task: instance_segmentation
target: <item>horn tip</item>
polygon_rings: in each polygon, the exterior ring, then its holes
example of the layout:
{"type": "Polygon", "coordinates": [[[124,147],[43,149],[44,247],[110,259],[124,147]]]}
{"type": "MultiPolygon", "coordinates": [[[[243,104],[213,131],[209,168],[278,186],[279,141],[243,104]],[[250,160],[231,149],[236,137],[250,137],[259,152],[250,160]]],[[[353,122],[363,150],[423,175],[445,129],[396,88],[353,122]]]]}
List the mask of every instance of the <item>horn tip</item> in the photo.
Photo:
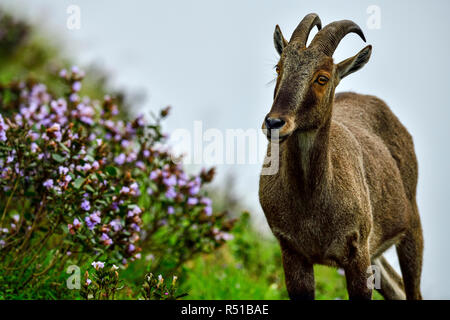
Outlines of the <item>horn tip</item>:
{"type": "Polygon", "coordinates": [[[319,31],[322,29],[322,25],[321,20],[318,14],[316,13],[312,13],[308,15],[313,16],[316,22],[316,25],[319,31]]]}
{"type": "Polygon", "coordinates": [[[361,30],[361,37],[364,42],[367,42],[366,38],[365,37],[365,36],[361,30]]]}

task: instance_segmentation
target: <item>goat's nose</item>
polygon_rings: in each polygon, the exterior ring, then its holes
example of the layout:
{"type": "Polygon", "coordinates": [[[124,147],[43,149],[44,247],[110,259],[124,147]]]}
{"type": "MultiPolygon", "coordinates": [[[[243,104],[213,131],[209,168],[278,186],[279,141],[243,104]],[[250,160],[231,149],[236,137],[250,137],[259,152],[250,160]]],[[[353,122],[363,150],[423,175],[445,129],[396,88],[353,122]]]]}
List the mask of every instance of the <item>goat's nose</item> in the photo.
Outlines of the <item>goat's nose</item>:
{"type": "Polygon", "coordinates": [[[282,128],[285,124],[285,121],[281,119],[277,118],[266,117],[265,121],[267,129],[278,129],[282,128]]]}

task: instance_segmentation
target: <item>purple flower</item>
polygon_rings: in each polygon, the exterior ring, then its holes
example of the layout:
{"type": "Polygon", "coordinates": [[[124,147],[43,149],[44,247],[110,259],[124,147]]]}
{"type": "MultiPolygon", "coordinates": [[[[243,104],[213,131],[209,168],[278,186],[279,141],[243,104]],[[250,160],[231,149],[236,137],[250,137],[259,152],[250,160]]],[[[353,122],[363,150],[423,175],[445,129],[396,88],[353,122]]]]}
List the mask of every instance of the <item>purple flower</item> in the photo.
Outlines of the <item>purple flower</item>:
{"type": "Polygon", "coordinates": [[[130,227],[135,231],[138,232],[140,231],[140,227],[135,223],[132,223],[130,227]]]}
{"type": "Polygon", "coordinates": [[[91,230],[93,230],[95,226],[101,222],[100,212],[99,211],[95,211],[95,212],[86,217],[85,220],[87,227],[91,230]]]}
{"type": "Polygon", "coordinates": [[[90,202],[86,199],[84,199],[81,204],[81,208],[86,211],[89,211],[90,209],[90,202]]]}
{"type": "Polygon", "coordinates": [[[189,205],[193,205],[191,206],[198,204],[198,200],[197,198],[189,197],[187,201],[188,206],[189,205]]]}
{"type": "Polygon", "coordinates": [[[200,191],[200,187],[198,185],[194,185],[190,187],[189,192],[190,195],[197,195],[200,191]]]}
{"type": "Polygon", "coordinates": [[[98,161],[94,161],[92,164],[92,168],[95,170],[98,170],[100,166],[99,162],[98,161]]]}
{"type": "Polygon", "coordinates": [[[159,169],[155,169],[157,170],[153,170],[150,174],[149,177],[152,181],[153,180],[157,179],[161,171],[159,169]]]}
{"type": "Polygon", "coordinates": [[[58,171],[59,169],[59,174],[64,175],[68,173],[69,171],[69,169],[68,168],[63,166],[59,166],[58,171]]]}
{"type": "Polygon", "coordinates": [[[219,232],[221,231],[217,232],[216,231],[215,238],[217,241],[221,241],[219,240],[227,241],[231,240],[235,237],[232,234],[224,232],[219,232]]]}
{"type": "Polygon", "coordinates": [[[130,144],[131,143],[127,140],[122,140],[121,143],[122,148],[126,149],[130,144]]]}
{"type": "Polygon", "coordinates": [[[122,153],[116,157],[115,158],[114,160],[116,164],[121,165],[123,165],[125,162],[126,158],[125,154],[122,153]]]}
{"type": "Polygon", "coordinates": [[[83,170],[83,171],[87,172],[87,171],[91,170],[92,166],[88,163],[85,163],[82,168],[83,170]]]}
{"type": "Polygon", "coordinates": [[[72,93],[69,98],[70,101],[73,102],[77,102],[79,100],[79,96],[75,93],[72,93]]]}
{"type": "Polygon", "coordinates": [[[133,210],[128,211],[128,212],[127,216],[130,217],[132,217],[136,215],[138,215],[143,211],[138,207],[134,207],[133,210]]]}
{"type": "Polygon", "coordinates": [[[133,252],[135,250],[135,246],[133,244],[129,244],[127,249],[129,252],[133,252]]]}
{"type": "Polygon", "coordinates": [[[131,152],[128,156],[126,160],[128,163],[132,163],[132,162],[136,161],[137,157],[137,153],[133,152],[131,152]]]}
{"type": "Polygon", "coordinates": [[[76,92],[80,91],[82,86],[80,81],[75,81],[72,86],[72,90],[75,92],[76,92]]]}
{"type": "Polygon", "coordinates": [[[121,194],[128,194],[130,192],[130,188],[126,186],[123,186],[120,191],[121,194]]]}
{"type": "Polygon", "coordinates": [[[130,187],[130,190],[134,193],[132,194],[139,195],[139,185],[135,182],[134,182],[130,185],[129,189],[130,187]]]}
{"type": "Polygon", "coordinates": [[[112,209],[115,211],[117,211],[119,208],[119,204],[117,202],[113,202],[111,205],[112,209]]]}
{"type": "Polygon", "coordinates": [[[4,121],[2,116],[0,113],[0,141],[4,141],[5,142],[7,141],[6,132],[9,128],[4,121]]]}
{"type": "Polygon", "coordinates": [[[72,73],[77,74],[81,71],[80,70],[78,66],[74,65],[71,69],[72,73]]]}
{"type": "Polygon", "coordinates": [[[200,201],[203,204],[207,206],[211,206],[212,205],[212,201],[211,199],[206,197],[202,197],[200,201]]]}
{"type": "Polygon", "coordinates": [[[50,179],[46,180],[43,184],[43,186],[47,188],[47,189],[52,188],[54,184],[53,179],[50,179]]]}
{"type": "Polygon", "coordinates": [[[96,270],[104,268],[104,262],[99,261],[95,262],[95,261],[91,263],[93,264],[91,264],[96,270]]]}
{"type": "Polygon", "coordinates": [[[121,219],[115,219],[113,220],[109,223],[112,228],[115,232],[120,231],[122,228],[122,224],[120,220],[121,219]]]}
{"type": "Polygon", "coordinates": [[[177,194],[175,190],[171,187],[166,191],[165,196],[167,196],[165,197],[169,199],[173,199],[175,198],[177,194]]]}
{"type": "Polygon", "coordinates": [[[30,144],[32,145],[30,146],[32,153],[36,153],[36,152],[38,149],[38,145],[34,142],[30,144]]]}
{"type": "Polygon", "coordinates": [[[174,211],[174,207],[170,206],[167,208],[167,213],[170,215],[174,214],[175,210],[174,211]]]}
{"type": "Polygon", "coordinates": [[[206,206],[208,207],[205,207],[203,211],[204,211],[204,212],[207,216],[211,216],[212,214],[212,208],[210,206],[206,206]]]}
{"type": "Polygon", "coordinates": [[[102,233],[101,238],[102,242],[103,240],[104,245],[111,245],[113,242],[111,238],[105,233],[102,233]]]}
{"type": "Polygon", "coordinates": [[[81,222],[76,218],[74,218],[73,222],[73,226],[76,227],[77,227],[81,226],[81,222]]]}
{"type": "Polygon", "coordinates": [[[177,184],[177,180],[175,176],[173,175],[169,176],[168,178],[164,178],[163,181],[163,182],[167,187],[171,187],[176,185],[177,184]]]}

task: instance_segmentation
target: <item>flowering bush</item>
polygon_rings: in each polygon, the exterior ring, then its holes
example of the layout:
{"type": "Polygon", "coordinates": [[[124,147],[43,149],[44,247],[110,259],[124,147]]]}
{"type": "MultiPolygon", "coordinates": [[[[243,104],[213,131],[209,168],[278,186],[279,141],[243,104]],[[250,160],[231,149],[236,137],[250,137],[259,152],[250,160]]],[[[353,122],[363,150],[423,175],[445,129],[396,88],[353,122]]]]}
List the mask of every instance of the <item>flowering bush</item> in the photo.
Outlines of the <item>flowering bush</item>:
{"type": "Polygon", "coordinates": [[[232,237],[226,232],[232,228],[233,221],[227,221],[225,215],[213,213],[211,200],[202,191],[203,185],[213,180],[214,170],[204,170],[197,176],[186,175],[181,165],[173,162],[171,152],[164,145],[168,136],[161,133],[161,120],[169,114],[169,108],[162,110],[149,124],[142,115],[131,121],[119,119],[119,107],[113,98],[106,96],[102,102],[94,101],[80,94],[84,73],[74,66],[70,71],[62,70],[60,76],[66,88],[66,95],[56,97],[44,84],[29,81],[0,86],[0,266],[6,274],[30,274],[19,281],[23,286],[37,281],[49,271],[58,267],[61,271],[68,262],[80,265],[100,258],[122,266],[141,258],[144,253],[155,269],[163,261],[170,260],[174,269],[198,252],[208,252],[232,237]]]}

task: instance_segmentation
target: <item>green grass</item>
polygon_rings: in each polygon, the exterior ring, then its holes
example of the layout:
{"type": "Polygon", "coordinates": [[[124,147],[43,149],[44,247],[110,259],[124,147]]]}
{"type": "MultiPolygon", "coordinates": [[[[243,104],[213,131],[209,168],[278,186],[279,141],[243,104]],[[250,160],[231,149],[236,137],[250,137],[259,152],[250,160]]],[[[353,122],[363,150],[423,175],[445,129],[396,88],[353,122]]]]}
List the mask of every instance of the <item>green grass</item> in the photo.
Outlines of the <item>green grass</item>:
{"type": "MultiPolygon", "coordinates": [[[[230,299],[234,300],[255,299],[289,299],[284,282],[284,274],[282,266],[280,249],[277,241],[271,236],[264,236],[252,230],[244,216],[244,222],[236,227],[234,240],[219,250],[211,254],[199,256],[185,265],[185,274],[186,278],[181,289],[189,293],[186,299],[230,299]]],[[[348,299],[346,288],[345,277],[334,268],[318,265],[314,267],[316,283],[316,299],[323,300],[348,299]]],[[[383,298],[375,291],[372,298],[378,300],[383,298]]]]}

